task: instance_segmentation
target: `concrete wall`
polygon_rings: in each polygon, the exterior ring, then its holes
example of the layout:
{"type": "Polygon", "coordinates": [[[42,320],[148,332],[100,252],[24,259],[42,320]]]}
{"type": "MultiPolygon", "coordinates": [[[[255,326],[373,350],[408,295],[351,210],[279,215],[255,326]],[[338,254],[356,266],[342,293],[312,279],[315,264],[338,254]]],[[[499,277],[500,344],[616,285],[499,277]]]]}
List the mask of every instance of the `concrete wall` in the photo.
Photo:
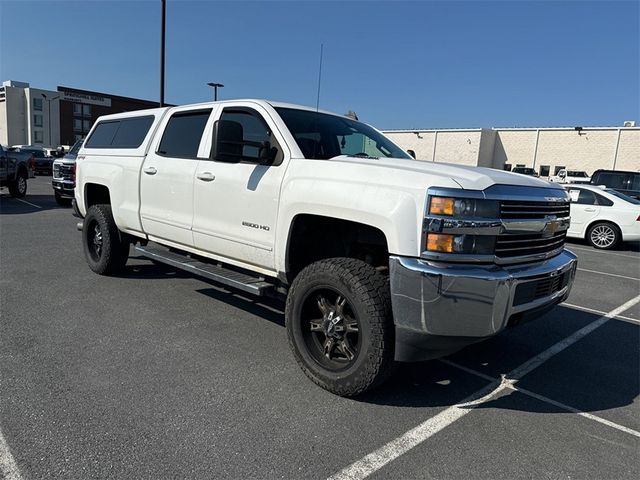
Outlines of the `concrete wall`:
{"type": "Polygon", "coordinates": [[[508,163],[512,168],[519,165],[535,168],[539,172],[541,166],[547,166],[551,175],[560,167],[586,171],[590,174],[599,168],[640,171],[640,127],[588,127],[578,131],[572,128],[479,129],[467,130],[436,130],[390,131],[383,132],[403,149],[414,149],[419,160],[431,160],[468,165],[486,166],[501,169],[508,163]]]}

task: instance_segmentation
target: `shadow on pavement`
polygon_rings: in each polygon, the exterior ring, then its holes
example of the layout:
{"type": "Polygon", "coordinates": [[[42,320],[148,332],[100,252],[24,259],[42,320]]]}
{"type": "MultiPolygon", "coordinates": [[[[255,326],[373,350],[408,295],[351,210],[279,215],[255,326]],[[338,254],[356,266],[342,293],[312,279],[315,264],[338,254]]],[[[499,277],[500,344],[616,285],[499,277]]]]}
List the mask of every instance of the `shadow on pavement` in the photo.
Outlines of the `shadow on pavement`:
{"type": "MultiPolygon", "coordinates": [[[[613,409],[632,404],[640,393],[640,350],[638,346],[639,325],[615,320],[611,320],[565,350],[554,356],[523,378],[518,384],[538,394],[546,396],[583,411],[599,411],[613,409]]],[[[599,315],[560,305],[542,318],[511,328],[488,340],[468,347],[448,357],[454,362],[498,379],[586,325],[598,319],[599,315]]],[[[490,382],[436,360],[426,362],[400,364],[390,380],[377,389],[354,399],[359,402],[413,408],[453,405],[490,382]]],[[[202,279],[212,287],[196,290],[202,294],[284,327],[284,302],[274,299],[253,297],[226,289],[202,279]]],[[[143,264],[128,267],[122,277],[133,278],[162,278],[191,277],[188,273],[178,272],[162,265],[143,264]]],[[[564,409],[539,402],[506,402],[502,397],[514,394],[508,390],[504,395],[474,408],[521,408],[529,412],[532,405],[544,413],[567,413],[564,409]]]]}
{"type": "Polygon", "coordinates": [[[25,214],[34,213],[55,209],[59,209],[68,211],[69,215],[73,215],[71,207],[61,206],[57,204],[52,192],[50,195],[39,195],[41,194],[30,195],[27,191],[27,195],[23,198],[18,199],[11,197],[8,193],[2,192],[0,195],[0,214],[5,215],[25,214]]]}

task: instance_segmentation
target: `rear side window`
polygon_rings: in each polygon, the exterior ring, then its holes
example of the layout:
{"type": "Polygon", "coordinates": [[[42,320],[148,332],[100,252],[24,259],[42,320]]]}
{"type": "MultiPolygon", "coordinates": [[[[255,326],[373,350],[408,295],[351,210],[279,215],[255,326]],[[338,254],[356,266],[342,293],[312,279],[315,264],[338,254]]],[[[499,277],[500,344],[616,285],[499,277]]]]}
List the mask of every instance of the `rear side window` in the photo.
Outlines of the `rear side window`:
{"type": "Polygon", "coordinates": [[[624,189],[626,182],[626,175],[621,173],[603,173],[598,176],[596,183],[603,184],[609,187],[614,189],[619,188],[624,189]]]}
{"type": "Polygon", "coordinates": [[[145,116],[116,120],[99,122],[85,144],[85,148],[138,148],[142,143],[152,125],[154,120],[154,116],[145,116]]]}
{"type": "Polygon", "coordinates": [[[166,127],[157,153],[165,156],[181,158],[197,158],[198,149],[201,141],[205,126],[211,113],[211,109],[173,114],[169,120],[166,127]]]}

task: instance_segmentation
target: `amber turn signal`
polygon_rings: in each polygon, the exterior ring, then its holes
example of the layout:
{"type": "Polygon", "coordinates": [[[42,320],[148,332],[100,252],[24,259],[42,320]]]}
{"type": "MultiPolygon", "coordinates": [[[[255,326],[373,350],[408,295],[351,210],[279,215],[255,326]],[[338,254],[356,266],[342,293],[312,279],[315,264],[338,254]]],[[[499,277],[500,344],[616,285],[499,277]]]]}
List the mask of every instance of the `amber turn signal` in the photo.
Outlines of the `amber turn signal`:
{"type": "Polygon", "coordinates": [[[446,215],[450,216],[454,214],[454,208],[455,200],[454,198],[440,197],[432,197],[430,202],[429,213],[435,215],[446,215]]]}
{"type": "Polygon", "coordinates": [[[454,241],[454,235],[438,234],[429,233],[427,236],[426,247],[427,251],[449,253],[453,253],[454,241]]]}

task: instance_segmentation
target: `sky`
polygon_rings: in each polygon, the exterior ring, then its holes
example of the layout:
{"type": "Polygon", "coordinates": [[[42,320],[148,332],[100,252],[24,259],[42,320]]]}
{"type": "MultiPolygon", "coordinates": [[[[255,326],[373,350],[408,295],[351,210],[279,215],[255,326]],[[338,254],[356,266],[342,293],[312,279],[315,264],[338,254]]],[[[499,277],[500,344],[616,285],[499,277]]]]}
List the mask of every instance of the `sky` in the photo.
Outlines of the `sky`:
{"type": "MultiPolygon", "coordinates": [[[[576,126],[621,126],[624,120],[640,120],[640,0],[633,1],[363,1],[167,1],[165,101],[180,104],[210,101],[213,92],[206,82],[224,83],[218,98],[261,98],[316,106],[321,43],[323,51],[320,109],[343,113],[353,109],[360,119],[382,129],[576,126]]],[[[159,99],[160,1],[58,1],[0,0],[0,80],[28,81],[33,87],[55,89],[58,85],[152,100],[159,99]]]]}

